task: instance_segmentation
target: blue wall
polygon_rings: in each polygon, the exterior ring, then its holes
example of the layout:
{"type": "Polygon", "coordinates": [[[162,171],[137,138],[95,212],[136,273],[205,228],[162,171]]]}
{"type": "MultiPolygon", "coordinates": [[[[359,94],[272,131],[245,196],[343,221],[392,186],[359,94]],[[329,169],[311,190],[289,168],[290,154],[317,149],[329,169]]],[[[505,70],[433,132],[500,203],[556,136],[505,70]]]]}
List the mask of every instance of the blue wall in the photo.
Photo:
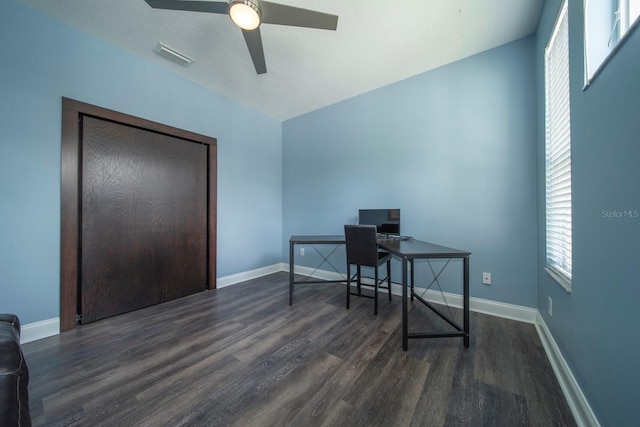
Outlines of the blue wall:
{"type": "Polygon", "coordinates": [[[218,138],[218,278],[281,262],[281,172],[281,122],[229,100],[100,40],[56,21],[13,0],[3,0],[0,4],[0,91],[2,98],[0,105],[0,266],[0,312],[14,312],[26,324],[59,316],[61,97],[67,97],[213,137],[218,138]],[[246,127],[245,120],[253,124],[246,127]]]}
{"type": "Polygon", "coordinates": [[[545,48],[560,6],[560,0],[546,0],[537,33],[536,47],[538,92],[539,226],[538,306],[558,345],[602,425],[611,426],[640,425],[640,378],[638,367],[640,344],[638,328],[640,324],[640,265],[638,253],[640,238],[640,220],[637,216],[617,217],[614,211],[640,212],[640,31],[635,31],[587,90],[583,90],[583,47],[582,0],[569,0],[572,155],[573,232],[573,289],[569,295],[544,271],[545,249],[544,198],[544,69],[542,60],[545,48]],[[553,318],[548,315],[546,309],[548,296],[553,299],[553,318]]]}
{"type": "MultiPolygon", "coordinates": [[[[287,121],[283,125],[283,248],[286,257],[289,236],[296,234],[342,234],[344,223],[356,223],[358,208],[402,208],[402,234],[471,251],[471,296],[536,308],[536,240],[537,236],[536,163],[536,145],[535,38],[529,37],[287,121]],[[492,272],[493,285],[481,284],[482,271],[492,272]]],[[[461,289],[449,285],[445,277],[445,289],[459,294],[461,289]]],[[[449,271],[454,275],[458,268],[449,271]]]]}

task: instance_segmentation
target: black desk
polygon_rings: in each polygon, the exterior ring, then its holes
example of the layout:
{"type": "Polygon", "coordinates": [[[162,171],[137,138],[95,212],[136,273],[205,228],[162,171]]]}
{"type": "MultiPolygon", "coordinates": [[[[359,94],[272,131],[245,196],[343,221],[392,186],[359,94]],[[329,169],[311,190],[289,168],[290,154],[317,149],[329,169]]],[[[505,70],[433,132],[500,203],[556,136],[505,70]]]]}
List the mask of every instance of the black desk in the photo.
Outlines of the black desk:
{"type": "MultiPolygon", "coordinates": [[[[402,297],[403,301],[402,326],[403,351],[408,349],[408,339],[454,337],[463,337],[464,347],[469,347],[469,260],[470,252],[450,248],[414,239],[403,240],[395,238],[378,239],[379,247],[402,259],[402,297]],[[463,326],[458,325],[455,321],[418,295],[414,291],[414,259],[463,259],[463,326]],[[409,295],[409,288],[411,300],[415,298],[434,312],[453,327],[456,331],[439,333],[423,332],[408,332],[408,312],[407,307],[409,295]],[[411,281],[408,280],[408,267],[411,263],[411,281]]],[[[298,283],[344,282],[347,280],[294,282],[294,245],[299,244],[332,244],[337,246],[345,243],[344,236],[336,235],[332,236],[292,236],[290,239],[289,304],[292,305],[294,285],[298,283]]],[[[328,257],[324,257],[321,264],[327,261],[328,257]]]]}

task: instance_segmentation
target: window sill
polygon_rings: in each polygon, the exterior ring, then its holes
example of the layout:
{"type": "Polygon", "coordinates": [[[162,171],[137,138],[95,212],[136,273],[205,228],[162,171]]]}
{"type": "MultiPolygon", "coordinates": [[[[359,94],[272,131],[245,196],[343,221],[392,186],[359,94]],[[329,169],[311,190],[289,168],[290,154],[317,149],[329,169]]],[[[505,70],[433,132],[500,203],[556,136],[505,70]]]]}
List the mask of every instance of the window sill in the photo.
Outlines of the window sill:
{"type": "Polygon", "coordinates": [[[568,293],[570,294],[572,289],[572,283],[564,277],[559,274],[552,269],[547,267],[546,266],[545,270],[554,280],[558,282],[561,287],[568,293]]]}

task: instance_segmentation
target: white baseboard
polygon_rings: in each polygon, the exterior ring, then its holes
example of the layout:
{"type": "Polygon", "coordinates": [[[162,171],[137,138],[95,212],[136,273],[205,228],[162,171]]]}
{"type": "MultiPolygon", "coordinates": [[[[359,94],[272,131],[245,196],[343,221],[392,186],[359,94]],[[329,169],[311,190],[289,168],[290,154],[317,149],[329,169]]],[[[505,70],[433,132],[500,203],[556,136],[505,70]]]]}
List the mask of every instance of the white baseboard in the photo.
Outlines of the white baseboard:
{"type": "Polygon", "coordinates": [[[21,331],[20,340],[21,344],[27,343],[33,341],[59,334],[60,328],[60,317],[49,319],[28,324],[22,326],[21,331]]]}
{"type": "MultiPolygon", "coordinates": [[[[519,321],[534,324],[536,320],[537,309],[516,305],[498,302],[479,298],[470,297],[470,310],[476,312],[519,321]]],[[[462,295],[416,288],[416,292],[427,301],[440,304],[448,303],[450,307],[463,308],[463,300],[462,295]]],[[[313,271],[314,269],[302,266],[295,266],[296,274],[311,276],[323,280],[345,280],[346,278],[339,273],[322,270],[313,271]]],[[[402,292],[401,284],[392,283],[392,294],[401,296],[402,292]]],[[[288,264],[285,264],[285,271],[288,271],[288,264]]]]}
{"type": "MultiPolygon", "coordinates": [[[[469,307],[470,311],[486,314],[532,324],[535,323],[536,315],[538,310],[532,308],[473,297],[469,298],[469,307]]],[[[446,303],[450,306],[458,308],[463,308],[463,299],[462,295],[432,290],[425,290],[417,287],[414,291],[427,301],[442,304],[446,303]]],[[[397,286],[400,290],[400,285],[397,286]]]]}
{"type": "MultiPolygon", "coordinates": [[[[332,272],[325,270],[315,269],[303,266],[295,265],[295,273],[300,275],[313,277],[322,280],[346,280],[346,276],[336,272],[332,272]]],[[[289,264],[284,264],[283,271],[289,272],[289,264]]]]}
{"type": "Polygon", "coordinates": [[[578,426],[593,427],[599,427],[600,425],[586,398],[571,371],[544,320],[538,311],[536,318],[535,326],[548,358],[557,378],[561,388],[575,419],[578,426]]]}
{"type": "Polygon", "coordinates": [[[283,271],[288,271],[288,264],[282,263],[277,263],[272,265],[223,277],[216,278],[216,287],[221,288],[239,283],[245,281],[261,277],[270,274],[283,271]]]}

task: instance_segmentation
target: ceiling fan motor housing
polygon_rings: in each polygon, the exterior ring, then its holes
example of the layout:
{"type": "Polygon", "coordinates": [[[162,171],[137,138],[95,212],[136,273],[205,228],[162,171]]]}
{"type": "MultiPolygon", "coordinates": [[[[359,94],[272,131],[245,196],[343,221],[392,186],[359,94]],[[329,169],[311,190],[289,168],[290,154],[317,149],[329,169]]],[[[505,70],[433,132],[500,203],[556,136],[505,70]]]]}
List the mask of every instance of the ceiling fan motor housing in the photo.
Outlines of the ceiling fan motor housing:
{"type": "Polygon", "coordinates": [[[262,10],[259,0],[230,0],[228,7],[229,14],[234,23],[245,30],[252,30],[260,26],[262,15],[262,10]]]}

